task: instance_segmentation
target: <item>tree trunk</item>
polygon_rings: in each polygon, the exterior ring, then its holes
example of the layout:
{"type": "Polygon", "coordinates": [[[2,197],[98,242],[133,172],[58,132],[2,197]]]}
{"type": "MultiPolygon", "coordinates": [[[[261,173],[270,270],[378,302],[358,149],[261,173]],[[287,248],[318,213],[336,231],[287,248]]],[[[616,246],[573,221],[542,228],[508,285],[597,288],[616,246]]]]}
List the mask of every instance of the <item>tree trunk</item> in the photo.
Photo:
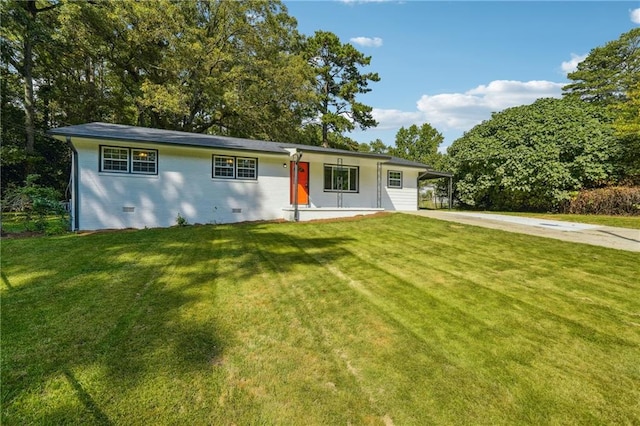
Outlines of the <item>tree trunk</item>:
{"type": "MultiPolygon", "coordinates": [[[[323,116],[328,113],[329,103],[329,83],[328,78],[325,81],[324,93],[325,97],[323,104],[323,116]]],[[[323,121],[322,124],[322,146],[325,148],[329,148],[328,135],[328,124],[323,121]]]]}
{"type": "Polygon", "coordinates": [[[322,125],[322,147],[327,148],[329,148],[328,137],[328,125],[324,123],[322,125]]]}
{"type": "Polygon", "coordinates": [[[27,33],[24,37],[24,62],[23,66],[24,78],[24,99],[25,121],[26,153],[30,154],[34,153],[35,116],[33,79],[32,70],[33,66],[32,49],[30,25],[27,28],[27,33]]]}

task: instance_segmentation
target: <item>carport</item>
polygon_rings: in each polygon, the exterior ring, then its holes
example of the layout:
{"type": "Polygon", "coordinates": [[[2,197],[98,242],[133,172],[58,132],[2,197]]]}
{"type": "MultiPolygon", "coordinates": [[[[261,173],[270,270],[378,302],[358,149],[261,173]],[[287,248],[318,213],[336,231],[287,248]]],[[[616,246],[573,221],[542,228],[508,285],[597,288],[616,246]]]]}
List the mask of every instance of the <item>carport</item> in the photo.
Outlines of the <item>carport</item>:
{"type": "Polygon", "coordinates": [[[420,187],[420,181],[425,180],[445,178],[448,178],[448,189],[447,193],[448,201],[448,210],[452,209],[452,180],[453,174],[448,172],[439,171],[433,170],[429,170],[422,174],[418,178],[418,187],[420,187]]]}

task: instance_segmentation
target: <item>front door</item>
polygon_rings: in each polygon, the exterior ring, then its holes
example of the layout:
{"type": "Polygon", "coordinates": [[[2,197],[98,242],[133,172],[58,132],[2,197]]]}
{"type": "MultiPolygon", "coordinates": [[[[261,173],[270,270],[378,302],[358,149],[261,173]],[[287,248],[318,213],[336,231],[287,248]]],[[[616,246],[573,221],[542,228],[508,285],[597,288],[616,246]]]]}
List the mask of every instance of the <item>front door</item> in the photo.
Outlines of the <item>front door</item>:
{"type": "MultiPolygon", "coordinates": [[[[309,162],[299,162],[298,165],[298,194],[297,192],[298,199],[297,201],[298,205],[305,205],[309,204],[309,162]]],[[[294,205],[294,171],[295,167],[294,162],[290,162],[290,203],[294,205]]]]}

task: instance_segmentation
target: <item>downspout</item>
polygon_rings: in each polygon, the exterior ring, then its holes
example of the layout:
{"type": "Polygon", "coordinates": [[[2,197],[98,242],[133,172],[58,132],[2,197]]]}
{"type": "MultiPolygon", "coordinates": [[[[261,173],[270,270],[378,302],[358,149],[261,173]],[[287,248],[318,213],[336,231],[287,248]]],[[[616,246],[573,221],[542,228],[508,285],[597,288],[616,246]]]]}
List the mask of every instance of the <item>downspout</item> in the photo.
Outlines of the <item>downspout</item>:
{"type": "Polygon", "coordinates": [[[78,198],[79,196],[79,184],[78,179],[79,175],[78,162],[78,153],[71,141],[71,137],[67,135],[66,141],[70,148],[72,152],[72,163],[71,178],[72,182],[71,191],[72,213],[71,224],[72,231],[79,231],[79,214],[78,216],[79,208],[78,198]]]}
{"type": "Polygon", "coordinates": [[[294,177],[294,183],[293,181],[294,189],[293,193],[294,215],[294,221],[297,222],[299,221],[299,214],[298,191],[298,180],[299,162],[302,156],[302,153],[296,150],[293,155],[294,165],[293,171],[294,177]]]}

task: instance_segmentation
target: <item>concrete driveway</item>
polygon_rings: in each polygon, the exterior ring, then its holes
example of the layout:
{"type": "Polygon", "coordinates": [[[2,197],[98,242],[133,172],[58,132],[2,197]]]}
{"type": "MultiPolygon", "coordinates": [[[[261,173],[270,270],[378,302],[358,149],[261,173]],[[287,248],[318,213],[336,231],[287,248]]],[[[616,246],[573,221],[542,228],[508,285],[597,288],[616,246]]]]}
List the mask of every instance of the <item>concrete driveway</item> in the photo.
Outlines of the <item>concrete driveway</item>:
{"type": "Polygon", "coordinates": [[[629,251],[640,252],[640,230],[570,222],[486,213],[448,211],[443,210],[420,210],[406,213],[465,224],[490,228],[574,242],[595,245],[629,251]]]}

